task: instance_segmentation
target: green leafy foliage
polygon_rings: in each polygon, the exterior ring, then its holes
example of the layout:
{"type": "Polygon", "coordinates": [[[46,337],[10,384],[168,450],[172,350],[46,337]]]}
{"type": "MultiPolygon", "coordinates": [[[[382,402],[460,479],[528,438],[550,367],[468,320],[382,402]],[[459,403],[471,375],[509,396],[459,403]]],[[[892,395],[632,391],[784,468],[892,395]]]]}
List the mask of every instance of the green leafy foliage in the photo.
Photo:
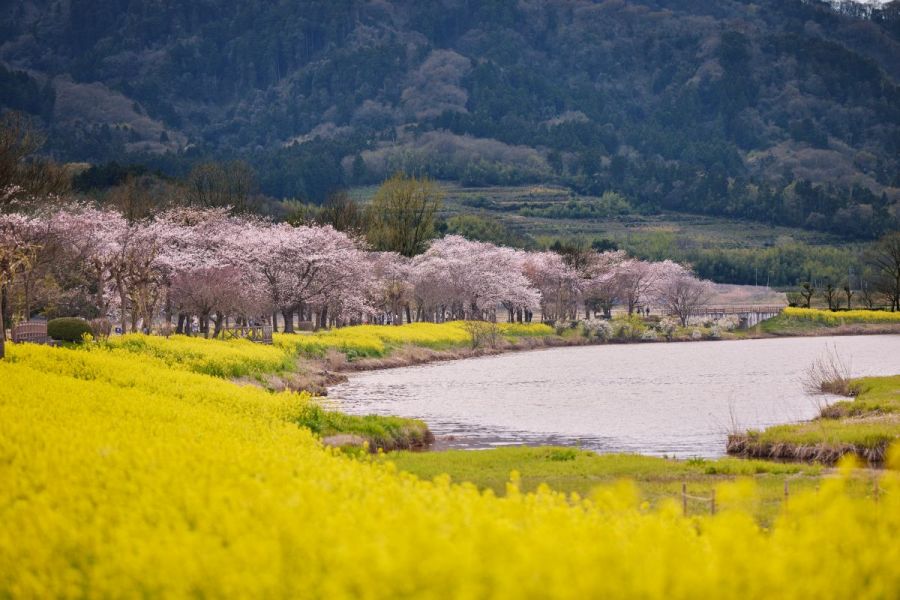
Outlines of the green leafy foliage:
{"type": "Polygon", "coordinates": [[[81,343],[85,334],[92,334],[92,330],[89,323],[85,320],[80,318],[65,317],[67,318],[61,318],[53,319],[48,322],[47,327],[49,337],[62,342],[81,343]]]}
{"type": "MultiPolygon", "coordinates": [[[[11,41],[3,59],[30,71],[0,71],[0,104],[40,114],[51,135],[47,149],[65,160],[126,160],[178,176],[204,160],[247,160],[260,175],[260,191],[271,196],[320,202],[343,186],[377,183],[397,171],[477,185],[507,185],[553,181],[587,199],[615,190],[638,212],[667,210],[727,216],[833,232],[853,238],[874,238],[898,226],[900,102],[896,9],[878,10],[867,23],[831,10],[825,3],[724,0],[712,3],[647,0],[572,5],[568,2],[417,3],[308,0],[299,3],[223,0],[153,6],[105,0],[54,11],[45,0],[34,11],[21,1],[0,17],[0,31],[11,41]],[[45,86],[39,76],[70,75],[45,86]],[[92,102],[76,101],[90,91],[92,102]]],[[[571,205],[522,209],[554,218],[605,218],[628,209],[623,205],[576,199],[571,205]]]]}

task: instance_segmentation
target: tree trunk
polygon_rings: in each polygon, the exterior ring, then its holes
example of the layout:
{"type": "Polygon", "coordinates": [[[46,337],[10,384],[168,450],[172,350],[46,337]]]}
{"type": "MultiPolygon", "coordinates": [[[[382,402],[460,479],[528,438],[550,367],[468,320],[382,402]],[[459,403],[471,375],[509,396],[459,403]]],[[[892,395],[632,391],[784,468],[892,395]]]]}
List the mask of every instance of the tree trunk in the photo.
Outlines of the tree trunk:
{"type": "Polygon", "coordinates": [[[125,334],[127,330],[127,299],[126,295],[123,290],[120,294],[120,319],[121,333],[125,334]]]}
{"type": "Polygon", "coordinates": [[[5,359],[5,343],[6,337],[5,320],[4,316],[6,300],[5,295],[5,286],[0,285],[0,360],[5,359]]]}
{"type": "Polygon", "coordinates": [[[292,310],[282,310],[282,314],[284,321],[284,333],[294,333],[293,319],[294,313],[292,310]]]}
{"type": "Polygon", "coordinates": [[[97,291],[95,300],[99,318],[107,318],[106,304],[104,301],[104,279],[100,271],[97,278],[97,291]]]}
{"type": "Polygon", "coordinates": [[[221,312],[217,312],[213,320],[214,324],[214,328],[213,337],[217,338],[221,333],[225,318],[221,312]]]}
{"type": "Polygon", "coordinates": [[[168,288],[166,291],[166,298],[164,311],[165,311],[166,324],[171,327],[172,321],[172,303],[168,288]]]}
{"type": "Polygon", "coordinates": [[[278,318],[277,311],[273,311],[271,316],[272,322],[272,329],[273,333],[277,333],[278,331],[278,318]]]}
{"type": "Polygon", "coordinates": [[[30,320],[31,316],[31,305],[30,301],[31,297],[31,289],[30,280],[27,273],[23,277],[23,290],[24,312],[24,318],[26,322],[30,320]]]}
{"type": "Polygon", "coordinates": [[[185,334],[186,315],[183,313],[179,313],[177,325],[176,330],[176,334],[185,334]]]}

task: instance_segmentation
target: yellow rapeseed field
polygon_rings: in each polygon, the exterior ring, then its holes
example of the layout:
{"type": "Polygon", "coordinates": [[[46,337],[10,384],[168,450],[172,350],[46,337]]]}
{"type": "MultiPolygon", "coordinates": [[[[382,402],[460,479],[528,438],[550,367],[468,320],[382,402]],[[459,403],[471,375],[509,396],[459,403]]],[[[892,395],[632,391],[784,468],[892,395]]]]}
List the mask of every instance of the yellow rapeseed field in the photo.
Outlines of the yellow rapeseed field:
{"type": "MultiPolygon", "coordinates": [[[[471,334],[465,330],[465,324],[459,321],[436,324],[432,323],[415,323],[398,326],[363,325],[335,329],[314,333],[284,334],[275,334],[274,341],[275,345],[296,354],[321,355],[329,348],[344,352],[352,357],[359,356],[380,357],[386,354],[393,348],[409,345],[440,349],[466,345],[471,342],[471,334]]],[[[509,337],[539,337],[553,334],[553,328],[545,324],[499,323],[498,327],[503,334],[509,337]]]]}
{"type": "MultiPolygon", "coordinates": [[[[745,481],[718,489],[722,510],[715,516],[683,518],[674,502],[651,511],[628,482],[596,491],[590,498],[568,497],[543,488],[534,494],[518,493],[514,475],[504,498],[440,478],[429,483],[395,471],[389,464],[356,460],[325,450],[310,433],[292,423],[309,398],[291,393],[275,394],[202,373],[202,357],[180,359],[168,350],[113,347],[69,350],[14,344],[0,367],[0,597],[24,598],[81,597],[522,598],[711,598],[896,598],[900,587],[900,486],[896,470],[882,475],[878,499],[851,499],[840,476],[828,481],[817,494],[795,496],[770,530],[762,530],[742,507],[753,502],[754,492],[745,481]]],[[[900,468],[900,452],[894,452],[893,465],[900,468]]]]}
{"type": "Polygon", "coordinates": [[[839,325],[843,323],[900,323],[900,312],[894,312],[862,310],[834,311],[793,307],[784,308],[784,315],[796,319],[807,320],[824,323],[830,325],[839,325]]]}
{"type": "Polygon", "coordinates": [[[178,335],[167,338],[138,334],[110,337],[107,345],[111,348],[145,356],[150,356],[161,359],[168,365],[183,367],[198,372],[223,377],[239,377],[255,373],[274,372],[292,368],[293,362],[283,349],[257,344],[247,340],[210,340],[199,337],[191,337],[178,335]]]}

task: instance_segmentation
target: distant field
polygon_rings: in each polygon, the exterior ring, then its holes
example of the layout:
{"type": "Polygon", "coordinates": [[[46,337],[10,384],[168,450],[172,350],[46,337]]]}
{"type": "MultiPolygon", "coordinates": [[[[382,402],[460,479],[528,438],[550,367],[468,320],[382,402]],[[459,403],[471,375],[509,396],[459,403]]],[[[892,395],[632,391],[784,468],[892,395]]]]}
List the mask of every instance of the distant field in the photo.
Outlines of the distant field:
{"type": "MultiPolygon", "coordinates": [[[[440,217],[452,224],[453,217],[464,215],[478,216],[488,222],[499,237],[477,238],[496,243],[534,248],[547,247],[559,240],[584,246],[595,244],[601,249],[617,247],[646,260],[670,259],[693,266],[700,276],[714,281],[786,289],[793,288],[803,281],[843,281],[849,271],[860,273],[860,259],[866,244],[850,242],[834,235],[797,228],[774,226],[759,222],[670,212],[648,215],[642,213],[625,199],[612,203],[596,197],[578,196],[566,188],[546,185],[466,188],[451,182],[440,182],[445,195],[440,217]],[[591,207],[612,216],[592,217],[591,207]],[[580,218],[557,218],[577,213],[580,218]]],[[[374,186],[354,188],[349,194],[360,203],[367,203],[378,189],[374,186]]]]}
{"type": "MultiPolygon", "coordinates": [[[[623,244],[647,234],[664,233],[690,244],[699,244],[704,247],[735,248],[768,247],[786,239],[813,245],[845,245],[839,236],[801,229],[768,225],[761,223],[682,213],[666,212],[654,215],[631,214],[599,219],[574,219],[525,216],[519,214],[520,208],[529,205],[562,204],[573,198],[591,200],[590,196],[574,196],[567,188],[546,185],[466,188],[452,182],[441,182],[445,197],[441,216],[448,218],[458,214],[473,214],[487,216],[499,220],[512,230],[539,239],[543,237],[560,238],[574,237],[605,238],[623,244]]],[[[351,196],[359,202],[366,203],[377,190],[377,185],[351,189],[351,196]]]]}

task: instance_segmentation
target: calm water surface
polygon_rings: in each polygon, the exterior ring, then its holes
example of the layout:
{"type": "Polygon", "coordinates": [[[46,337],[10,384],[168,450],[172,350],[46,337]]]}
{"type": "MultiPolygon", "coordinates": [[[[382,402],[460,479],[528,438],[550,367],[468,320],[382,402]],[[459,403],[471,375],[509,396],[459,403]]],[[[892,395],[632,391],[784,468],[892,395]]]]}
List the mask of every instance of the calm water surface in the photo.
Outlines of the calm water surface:
{"type": "Polygon", "coordinates": [[[854,376],[900,374],[900,336],[862,336],[854,337],[773,339],[761,340],[573,347],[525,352],[358,374],[328,393],[339,409],[355,414],[401,415],[425,420],[444,447],[482,448],[507,444],[573,444],[603,452],[630,452],[684,456],[722,456],[728,430],[754,428],[811,419],[824,399],[803,394],[801,376],[810,363],[833,345],[842,359],[851,364],[854,376]]]}

